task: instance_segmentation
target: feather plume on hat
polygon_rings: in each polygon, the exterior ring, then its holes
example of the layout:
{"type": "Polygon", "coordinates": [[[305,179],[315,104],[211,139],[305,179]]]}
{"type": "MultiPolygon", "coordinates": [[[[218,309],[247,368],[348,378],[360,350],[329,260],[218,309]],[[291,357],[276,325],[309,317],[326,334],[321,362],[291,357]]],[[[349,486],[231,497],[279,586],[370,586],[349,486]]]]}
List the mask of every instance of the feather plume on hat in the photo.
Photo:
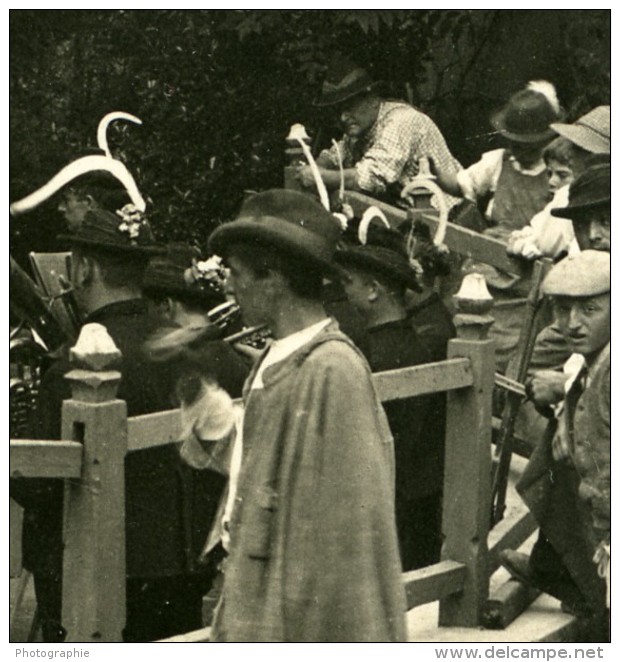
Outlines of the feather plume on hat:
{"type": "Polygon", "coordinates": [[[542,80],[538,80],[534,81],[530,81],[527,85],[527,88],[544,96],[548,101],[556,114],[560,116],[561,109],[557,95],[556,90],[554,85],[548,81],[542,80]]]}

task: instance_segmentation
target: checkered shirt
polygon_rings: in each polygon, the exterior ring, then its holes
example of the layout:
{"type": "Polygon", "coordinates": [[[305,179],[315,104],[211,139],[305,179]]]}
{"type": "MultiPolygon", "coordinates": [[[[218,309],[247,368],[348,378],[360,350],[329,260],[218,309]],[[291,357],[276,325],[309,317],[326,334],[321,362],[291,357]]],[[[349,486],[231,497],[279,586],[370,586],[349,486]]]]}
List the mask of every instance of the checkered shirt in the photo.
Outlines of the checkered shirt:
{"type": "MultiPolygon", "coordinates": [[[[402,187],[414,176],[418,173],[418,160],[424,156],[430,156],[441,170],[450,173],[456,173],[462,168],[450,152],[441,133],[433,121],[425,114],[402,102],[382,101],[376,121],[365,136],[351,138],[345,135],[339,143],[345,169],[356,167],[358,188],[371,193],[377,194],[385,192],[388,186],[397,183],[402,187]]],[[[336,148],[334,146],[320,154],[323,158],[327,157],[337,169],[338,163],[336,148]]],[[[450,198],[450,204],[458,200],[450,198]]]]}

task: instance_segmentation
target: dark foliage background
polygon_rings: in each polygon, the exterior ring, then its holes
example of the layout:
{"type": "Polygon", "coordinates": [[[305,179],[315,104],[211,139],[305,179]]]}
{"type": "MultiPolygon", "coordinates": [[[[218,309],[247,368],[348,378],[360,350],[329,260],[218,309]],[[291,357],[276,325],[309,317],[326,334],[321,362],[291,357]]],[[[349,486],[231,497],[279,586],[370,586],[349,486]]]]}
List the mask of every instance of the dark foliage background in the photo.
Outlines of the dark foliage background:
{"type": "MultiPolygon", "coordinates": [[[[610,12],[606,10],[177,10],[11,10],[10,15],[10,90],[11,110],[10,195],[13,200],[33,190],[84,147],[95,144],[97,122],[107,111],[123,110],[141,117],[142,127],[117,122],[108,133],[113,152],[126,162],[149,201],[149,216],[160,239],[188,239],[203,246],[211,228],[235,213],[244,191],[281,185],[284,138],[292,122],[303,122],[318,146],[337,134],[336,119],[312,107],[327,62],[336,51],[346,52],[382,80],[387,95],[408,99],[436,119],[454,153],[467,165],[493,145],[487,117],[515,90],[534,77],[553,80],[571,119],[597,104],[610,102],[610,12]]],[[[61,222],[51,203],[25,218],[11,221],[11,247],[21,261],[29,250],[53,250],[61,222]]]]}

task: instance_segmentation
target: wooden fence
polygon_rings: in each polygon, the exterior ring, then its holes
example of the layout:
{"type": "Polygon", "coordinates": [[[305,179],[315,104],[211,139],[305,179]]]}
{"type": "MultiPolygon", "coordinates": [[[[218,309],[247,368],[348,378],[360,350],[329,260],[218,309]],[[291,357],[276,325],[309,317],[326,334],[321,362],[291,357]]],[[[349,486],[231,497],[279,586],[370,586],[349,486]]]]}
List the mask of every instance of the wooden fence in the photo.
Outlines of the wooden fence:
{"type": "MultiPolygon", "coordinates": [[[[179,441],[181,413],[177,410],[127,418],[125,402],[115,398],[120,373],[73,370],[67,376],[72,385],[72,398],[63,403],[62,441],[10,440],[10,476],[15,477],[53,477],[66,479],[64,534],[65,541],[62,621],[68,632],[67,640],[75,642],[120,641],[125,619],[124,457],[127,452],[179,441]]],[[[455,316],[460,336],[449,342],[447,361],[374,374],[375,385],[383,401],[447,391],[446,451],[443,526],[444,541],[440,563],[402,575],[409,607],[440,600],[439,625],[475,627],[481,624],[488,595],[489,575],[495,568],[497,555],[502,546],[525,540],[532,528],[519,532],[517,541],[513,532],[494,536],[493,548],[488,548],[491,483],[491,400],[494,377],[494,346],[485,336],[492,317],[472,315],[455,316]]],[[[205,640],[205,635],[191,634],[185,640],[205,640]]]]}

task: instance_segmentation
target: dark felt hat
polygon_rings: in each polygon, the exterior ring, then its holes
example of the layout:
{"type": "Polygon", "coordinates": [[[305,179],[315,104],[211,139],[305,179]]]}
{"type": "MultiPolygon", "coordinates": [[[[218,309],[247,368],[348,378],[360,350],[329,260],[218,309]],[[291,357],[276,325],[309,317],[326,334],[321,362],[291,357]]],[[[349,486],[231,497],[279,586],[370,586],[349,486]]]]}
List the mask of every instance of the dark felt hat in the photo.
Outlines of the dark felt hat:
{"type": "Polygon", "coordinates": [[[335,60],[327,71],[319,98],[314,101],[314,105],[320,107],[336,105],[359,94],[370,91],[379,84],[372,80],[367,71],[342,57],[335,60]]]}
{"type": "Polygon", "coordinates": [[[611,200],[611,170],[609,162],[592,165],[571,183],[569,190],[569,204],[565,207],[550,210],[553,216],[565,218],[579,222],[582,218],[583,214],[597,207],[609,207],[611,200]]]}
{"type": "MultiPolygon", "coordinates": [[[[506,138],[513,141],[525,143],[537,143],[553,138],[556,134],[550,127],[551,123],[561,121],[562,113],[552,104],[547,95],[530,86],[515,93],[504,107],[492,117],[491,122],[495,129],[506,138]]],[[[550,93],[554,95],[555,91],[552,85],[544,81],[537,81],[550,93]]]]}
{"type": "Polygon", "coordinates": [[[143,290],[148,295],[166,295],[183,300],[187,300],[213,307],[225,301],[223,287],[224,273],[218,273],[216,268],[208,269],[208,263],[202,261],[200,251],[196,248],[184,243],[172,243],[167,246],[167,251],[165,255],[153,257],[149,262],[143,278],[143,290]]]}
{"type": "Polygon", "coordinates": [[[85,216],[82,224],[74,234],[63,234],[58,237],[68,242],[72,245],[84,246],[102,252],[119,254],[124,253],[145,256],[165,253],[166,248],[155,243],[154,237],[149,223],[133,205],[129,204],[115,213],[99,209],[88,211],[85,216]]]}
{"type": "Polygon", "coordinates": [[[312,196],[292,190],[272,189],[252,196],[245,200],[236,220],[223,224],[212,233],[209,239],[209,251],[224,257],[230,244],[239,242],[273,247],[300,258],[326,273],[336,270],[333,257],[341,232],[339,222],[318,202],[312,196]]]}
{"type": "Polygon", "coordinates": [[[406,248],[404,238],[398,231],[375,225],[368,228],[368,239],[366,244],[348,245],[338,250],[336,254],[336,261],[345,268],[349,267],[382,275],[414,291],[421,291],[416,271],[411,264],[406,248]]]}

